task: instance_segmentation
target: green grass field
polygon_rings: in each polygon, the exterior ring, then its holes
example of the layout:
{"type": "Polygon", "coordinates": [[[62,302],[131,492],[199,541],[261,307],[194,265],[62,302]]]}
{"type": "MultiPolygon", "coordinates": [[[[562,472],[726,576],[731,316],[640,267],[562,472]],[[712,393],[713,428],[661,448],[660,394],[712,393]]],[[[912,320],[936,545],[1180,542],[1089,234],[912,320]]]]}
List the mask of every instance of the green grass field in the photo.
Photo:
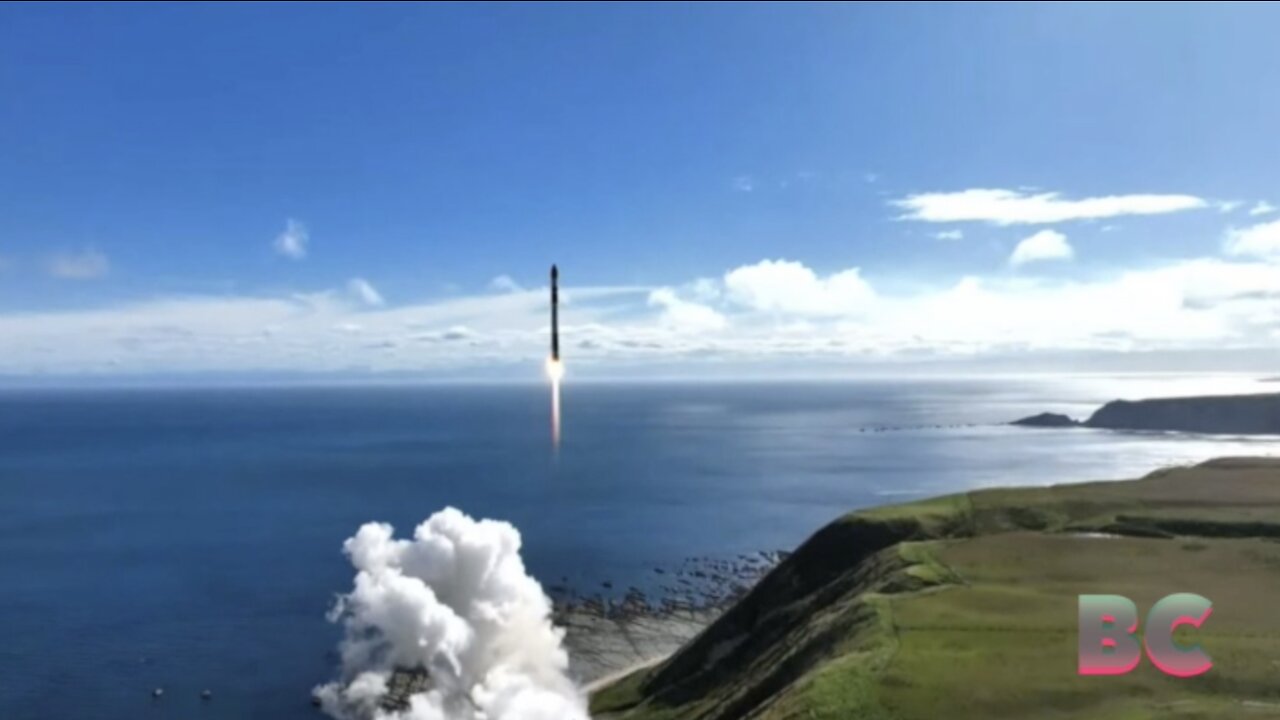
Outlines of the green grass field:
{"type": "Polygon", "coordinates": [[[726,615],[666,663],[623,680],[592,698],[597,717],[697,719],[765,718],[778,719],[1088,718],[1092,719],[1280,717],[1280,570],[1280,544],[1272,531],[1280,526],[1280,463],[1264,460],[1224,460],[1151,474],[1142,480],[1029,489],[989,490],[855,513],[820,531],[726,615]],[[1132,674],[1119,677],[1080,677],[1076,672],[1076,600],[1083,593],[1122,594],[1134,600],[1143,614],[1158,599],[1174,592],[1198,592],[1214,601],[1213,617],[1191,635],[1216,662],[1207,674],[1186,680],[1165,676],[1146,660],[1132,674]],[[1088,537],[1083,532],[1123,533],[1121,537],[1088,537]]]}

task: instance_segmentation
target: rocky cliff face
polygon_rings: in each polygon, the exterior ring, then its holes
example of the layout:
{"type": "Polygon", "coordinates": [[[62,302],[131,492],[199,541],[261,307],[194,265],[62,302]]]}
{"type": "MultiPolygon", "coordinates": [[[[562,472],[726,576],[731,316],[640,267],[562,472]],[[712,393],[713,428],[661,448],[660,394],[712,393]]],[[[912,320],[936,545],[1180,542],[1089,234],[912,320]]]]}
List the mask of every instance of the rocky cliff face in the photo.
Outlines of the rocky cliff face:
{"type": "Polygon", "coordinates": [[[1097,411],[1083,424],[1088,427],[1111,429],[1180,431],[1187,432],[1233,434],[1280,434],[1280,394],[1260,394],[1254,395],[1189,397],[1128,401],[1120,400],[1109,402],[1097,411]]]}
{"type": "Polygon", "coordinates": [[[1274,673],[1268,649],[1252,633],[1280,636],[1280,622],[1274,612],[1280,547],[1270,539],[1280,537],[1280,459],[1236,458],[1154,472],[1142,479],[1035,488],[989,489],[855,512],[823,528],[774,569],[729,611],[665,662],[635,672],[599,690],[592,698],[592,717],[603,720],[931,720],[942,717],[969,720],[1009,717],[1087,720],[1169,716],[1169,708],[1197,702],[1178,717],[1240,717],[1252,707],[1274,707],[1274,673]],[[1180,685],[1140,671],[1120,680],[1129,686],[1082,683],[1061,664],[1074,653],[1076,595],[1092,587],[1120,588],[1135,598],[1166,593],[1170,576],[1198,587],[1232,587],[1234,620],[1218,618],[1207,644],[1240,661],[1214,669],[1220,679],[1190,700],[1180,685]]]}

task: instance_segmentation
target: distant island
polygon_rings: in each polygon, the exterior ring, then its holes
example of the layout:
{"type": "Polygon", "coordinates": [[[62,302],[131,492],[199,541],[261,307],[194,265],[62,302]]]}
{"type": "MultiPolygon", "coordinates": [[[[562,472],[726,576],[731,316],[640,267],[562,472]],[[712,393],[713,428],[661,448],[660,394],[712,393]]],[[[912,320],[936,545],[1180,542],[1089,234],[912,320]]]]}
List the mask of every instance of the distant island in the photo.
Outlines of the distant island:
{"type": "Polygon", "coordinates": [[[1045,412],[1017,420],[1009,424],[1015,425],[1033,427],[1071,427],[1079,425],[1079,421],[1073,419],[1066,415],[1045,412]]]}
{"type": "Polygon", "coordinates": [[[1035,427],[1080,427],[1123,430],[1174,431],[1213,434],[1280,434],[1280,393],[1163,398],[1133,401],[1117,400],[1106,403],[1082,423],[1062,414],[1044,413],[1014,421],[1013,425],[1035,427]]]}

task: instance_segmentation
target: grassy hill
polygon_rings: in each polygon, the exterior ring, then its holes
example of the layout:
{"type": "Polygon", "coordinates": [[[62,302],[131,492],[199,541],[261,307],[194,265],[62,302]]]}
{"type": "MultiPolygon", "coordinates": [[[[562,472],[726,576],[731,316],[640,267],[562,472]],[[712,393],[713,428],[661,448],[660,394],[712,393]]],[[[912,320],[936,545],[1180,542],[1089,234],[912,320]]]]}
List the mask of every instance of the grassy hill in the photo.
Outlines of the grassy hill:
{"type": "Polygon", "coordinates": [[[986,490],[852,513],[820,530],[715,623],[664,663],[625,678],[593,695],[592,708],[596,718],[734,720],[738,718],[787,719],[1078,718],[1082,719],[1280,717],[1280,614],[1274,613],[1280,588],[1280,460],[1223,459],[1192,467],[1159,471],[1139,480],[1038,488],[986,490]],[[1082,593],[1116,593],[1132,597],[1143,614],[1157,599],[1175,592],[1197,592],[1214,601],[1214,616],[1194,635],[1216,663],[1207,674],[1186,680],[1166,677],[1146,661],[1129,676],[1081,677],[1076,674],[1076,599],[1082,593]]]}

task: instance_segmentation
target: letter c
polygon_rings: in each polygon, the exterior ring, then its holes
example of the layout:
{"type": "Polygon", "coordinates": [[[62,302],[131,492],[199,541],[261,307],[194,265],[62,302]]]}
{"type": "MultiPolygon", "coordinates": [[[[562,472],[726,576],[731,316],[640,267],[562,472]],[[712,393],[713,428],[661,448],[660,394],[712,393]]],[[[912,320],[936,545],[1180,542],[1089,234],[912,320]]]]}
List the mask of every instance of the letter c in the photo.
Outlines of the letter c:
{"type": "Polygon", "coordinates": [[[1185,624],[1198,628],[1208,619],[1212,612],[1212,601],[1199,595],[1190,593],[1179,593],[1165,597],[1152,607],[1147,617],[1144,641],[1147,655],[1160,670],[1175,677],[1190,677],[1202,674],[1212,667],[1212,660],[1198,645],[1182,646],[1174,641],[1173,635],[1178,626],[1185,624]]]}

